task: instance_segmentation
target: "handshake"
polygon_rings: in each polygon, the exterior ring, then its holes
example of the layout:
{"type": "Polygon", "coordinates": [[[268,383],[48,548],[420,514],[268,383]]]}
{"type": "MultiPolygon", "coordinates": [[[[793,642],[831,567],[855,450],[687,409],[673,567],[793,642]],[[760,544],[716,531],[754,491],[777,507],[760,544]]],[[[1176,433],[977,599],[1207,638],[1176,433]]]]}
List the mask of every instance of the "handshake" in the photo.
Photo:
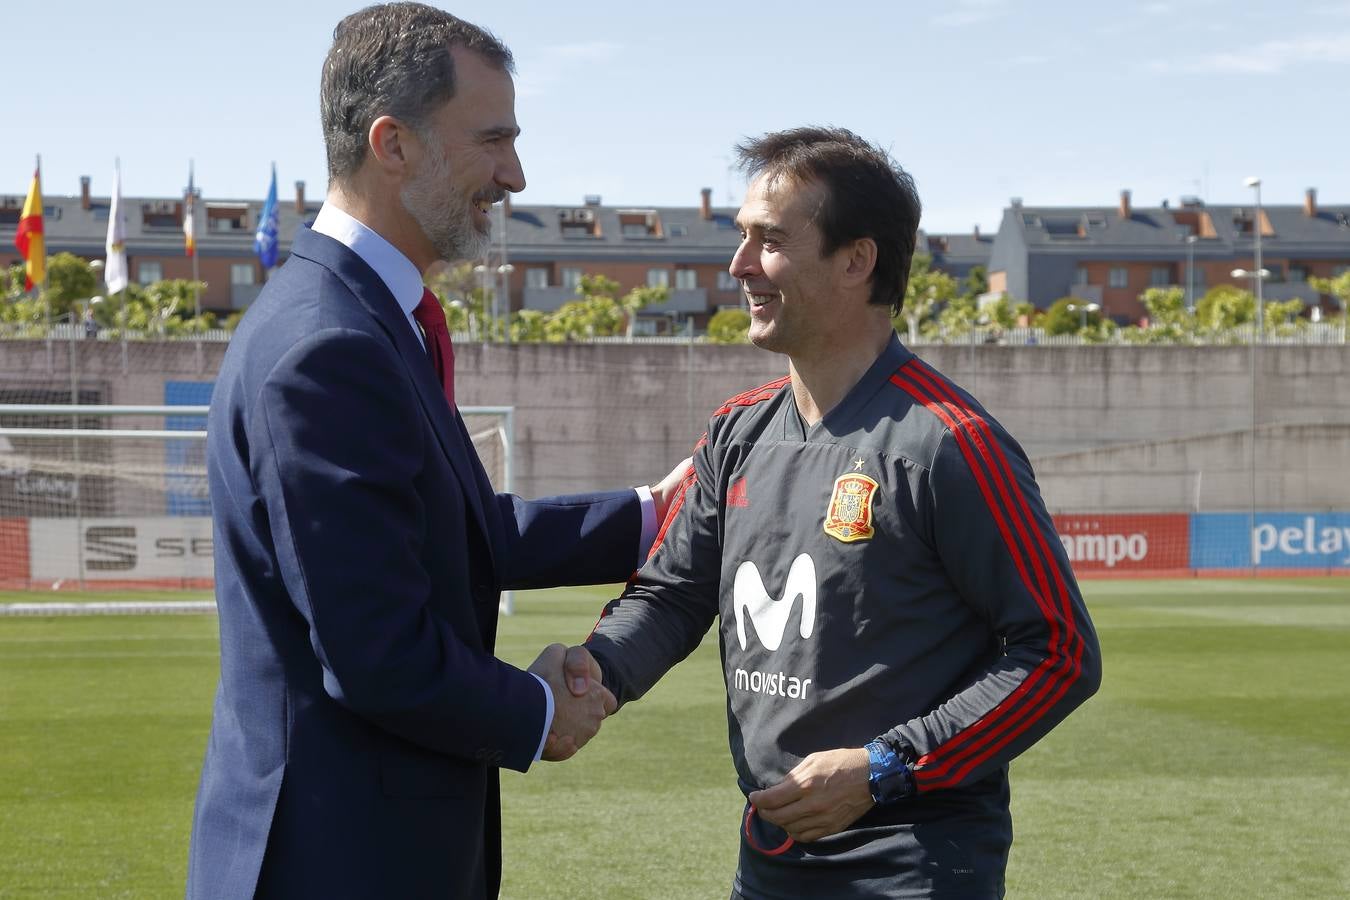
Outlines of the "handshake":
{"type": "Polygon", "coordinates": [[[597,733],[603,719],[617,709],[617,701],[611,692],[602,685],[602,673],[598,663],[584,647],[568,648],[558,642],[546,647],[528,670],[549,684],[554,700],[554,715],[549,734],[545,742],[542,758],[549,761],[561,761],[570,758],[597,733]]]}

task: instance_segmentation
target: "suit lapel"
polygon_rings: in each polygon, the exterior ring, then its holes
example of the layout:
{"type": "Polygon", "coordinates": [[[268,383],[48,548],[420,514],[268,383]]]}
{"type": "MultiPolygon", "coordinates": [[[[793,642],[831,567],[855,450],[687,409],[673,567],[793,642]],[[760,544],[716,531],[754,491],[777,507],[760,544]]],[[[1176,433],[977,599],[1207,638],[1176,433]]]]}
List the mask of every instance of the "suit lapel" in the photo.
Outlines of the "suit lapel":
{"type": "Polygon", "coordinates": [[[326,268],[345,283],[355,297],[390,337],[408,369],[423,408],[433,427],[443,451],[460,483],[474,522],[483,536],[489,555],[493,555],[492,531],[489,527],[477,471],[480,467],[473,455],[472,445],[457,410],[452,410],[429,356],[414,336],[400,307],[386,285],[360,257],[338,241],[302,226],[298,229],[292,245],[292,253],[326,268]]]}

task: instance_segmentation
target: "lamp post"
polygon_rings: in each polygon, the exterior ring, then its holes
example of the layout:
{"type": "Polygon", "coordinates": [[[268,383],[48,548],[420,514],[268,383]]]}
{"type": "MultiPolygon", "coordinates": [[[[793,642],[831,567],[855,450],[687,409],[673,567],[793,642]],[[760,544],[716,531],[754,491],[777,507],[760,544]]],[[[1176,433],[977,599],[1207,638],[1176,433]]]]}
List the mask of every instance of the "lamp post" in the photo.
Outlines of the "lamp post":
{"type": "MultiPolygon", "coordinates": [[[[489,266],[485,262],[473,266],[473,272],[479,276],[481,296],[480,300],[483,304],[483,311],[486,318],[487,314],[487,297],[491,278],[489,266]]],[[[483,340],[487,341],[490,337],[491,325],[484,330],[483,340]]],[[[493,310],[495,313],[495,295],[493,301],[493,310]]]]}
{"type": "Polygon", "coordinates": [[[1255,191],[1254,252],[1254,268],[1257,273],[1256,280],[1257,322],[1257,341],[1264,341],[1263,279],[1269,274],[1262,266],[1262,248],[1261,244],[1262,222],[1261,178],[1253,176],[1244,180],[1244,185],[1255,191]]]}
{"type": "Polygon", "coordinates": [[[1257,342],[1264,342],[1264,321],[1262,309],[1262,284],[1271,274],[1269,270],[1262,268],[1251,270],[1240,268],[1234,268],[1229,274],[1234,278],[1241,279],[1250,278],[1255,284],[1254,290],[1257,306],[1257,342]]]}
{"type": "Polygon", "coordinates": [[[1080,331],[1086,330],[1087,324],[1087,317],[1089,313],[1096,313],[1101,309],[1100,305],[1094,302],[1090,302],[1083,304],[1069,303],[1066,308],[1070,312],[1080,312],[1081,316],[1081,320],[1080,331]]]}
{"type": "MultiPolygon", "coordinates": [[[[504,299],[505,315],[508,324],[504,325],[502,329],[504,340],[509,343],[510,339],[509,331],[510,305],[509,278],[515,267],[508,263],[503,263],[496,268],[496,272],[501,276],[501,295],[504,299]]],[[[493,308],[494,326],[498,317],[497,297],[494,293],[493,308]]],[[[503,255],[505,252],[505,248],[503,243],[503,255]]]]}
{"type": "Polygon", "coordinates": [[[1198,239],[1197,235],[1188,235],[1185,240],[1187,245],[1187,281],[1186,304],[1188,312],[1193,314],[1195,309],[1194,294],[1194,246],[1198,239]]]}

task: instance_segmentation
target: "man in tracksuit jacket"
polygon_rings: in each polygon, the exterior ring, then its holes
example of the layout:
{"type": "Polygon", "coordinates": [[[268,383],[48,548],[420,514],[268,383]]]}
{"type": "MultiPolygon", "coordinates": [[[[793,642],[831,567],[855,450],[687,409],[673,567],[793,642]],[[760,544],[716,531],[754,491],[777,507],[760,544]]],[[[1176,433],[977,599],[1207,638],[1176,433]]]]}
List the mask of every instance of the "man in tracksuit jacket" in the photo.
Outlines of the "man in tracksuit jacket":
{"type": "Polygon", "coordinates": [[[620,704],[639,698],[719,620],[731,748],[747,804],[732,898],[1001,897],[1011,838],[1007,764],[1097,690],[1101,657],[1093,626],[1022,449],[974,399],[901,346],[890,323],[903,298],[918,225],[919,202],[911,179],[882,152],[842,129],[803,128],[764,136],[737,148],[752,180],[736,222],[743,238],[729,269],[748,295],[751,342],[789,357],[789,376],[733,398],[715,412],[646,565],[603,614],[587,644],[620,704]]]}

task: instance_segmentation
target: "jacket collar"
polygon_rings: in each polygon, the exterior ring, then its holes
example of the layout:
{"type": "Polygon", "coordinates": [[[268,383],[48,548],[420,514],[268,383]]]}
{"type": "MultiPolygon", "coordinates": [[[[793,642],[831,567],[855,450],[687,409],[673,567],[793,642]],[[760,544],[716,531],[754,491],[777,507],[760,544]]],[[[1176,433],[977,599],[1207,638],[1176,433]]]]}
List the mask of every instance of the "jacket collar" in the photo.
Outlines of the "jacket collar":
{"type": "Polygon", "coordinates": [[[302,226],[297,230],[291,249],[292,254],[325,268],[345,284],[352,294],[388,335],[406,365],[424,410],[436,433],[444,453],[460,481],[467,503],[491,553],[492,541],[480,489],[475,474],[477,468],[469,456],[474,451],[456,411],[451,409],[430,359],[410,327],[403,311],[384,281],[358,254],[337,240],[302,226]]]}

